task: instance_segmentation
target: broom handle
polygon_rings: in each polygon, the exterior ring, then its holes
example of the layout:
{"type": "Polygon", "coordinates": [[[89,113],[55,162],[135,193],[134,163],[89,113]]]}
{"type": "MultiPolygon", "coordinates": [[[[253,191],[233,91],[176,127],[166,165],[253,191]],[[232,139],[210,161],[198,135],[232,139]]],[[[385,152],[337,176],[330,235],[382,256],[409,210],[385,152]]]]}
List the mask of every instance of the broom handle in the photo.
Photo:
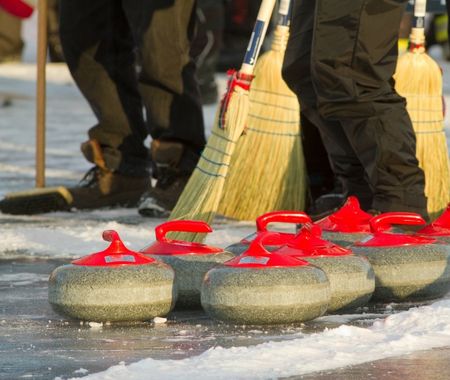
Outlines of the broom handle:
{"type": "Polygon", "coordinates": [[[37,58],[37,73],[36,96],[36,179],[35,177],[36,187],[45,187],[45,134],[46,112],[46,89],[45,85],[46,77],[45,66],[46,68],[47,44],[47,0],[38,0],[38,35],[37,58]]]}
{"type": "Polygon", "coordinates": [[[422,30],[425,26],[425,21],[424,23],[426,12],[426,7],[427,1],[425,0],[415,0],[414,7],[414,23],[413,27],[416,28],[422,28],[422,30]]]}
{"type": "Polygon", "coordinates": [[[415,0],[414,7],[414,11],[413,26],[411,30],[410,37],[410,50],[415,51],[416,49],[423,50],[425,43],[425,33],[424,29],[425,25],[426,5],[426,0],[415,0]]]}
{"type": "Polygon", "coordinates": [[[292,1],[290,0],[280,0],[280,2],[278,12],[279,17],[278,24],[280,26],[288,26],[290,25],[290,21],[292,6],[292,1]]]}
{"type": "Polygon", "coordinates": [[[254,27],[252,33],[250,41],[247,48],[243,63],[239,72],[248,75],[252,75],[262,43],[266,34],[267,28],[270,22],[271,16],[272,15],[276,0],[263,0],[260,7],[254,27]]]}

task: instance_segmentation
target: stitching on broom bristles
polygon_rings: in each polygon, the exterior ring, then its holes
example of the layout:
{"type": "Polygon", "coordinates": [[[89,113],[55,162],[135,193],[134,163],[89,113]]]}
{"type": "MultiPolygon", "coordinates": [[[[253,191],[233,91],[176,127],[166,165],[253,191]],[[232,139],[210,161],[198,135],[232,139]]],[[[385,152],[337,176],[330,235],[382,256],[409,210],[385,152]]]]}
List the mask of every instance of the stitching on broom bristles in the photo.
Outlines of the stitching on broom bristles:
{"type": "Polygon", "coordinates": [[[438,113],[442,113],[442,107],[439,109],[428,109],[412,108],[408,108],[408,112],[426,112],[433,113],[431,112],[438,113]]]}
{"type": "Polygon", "coordinates": [[[439,130],[433,131],[415,131],[416,134],[432,134],[445,133],[443,129],[439,130]]]}
{"type": "Polygon", "coordinates": [[[264,90],[263,90],[256,88],[252,87],[252,91],[254,92],[266,94],[271,94],[283,97],[289,98],[293,98],[293,95],[289,94],[283,94],[281,93],[264,90]]]}
{"type": "Polygon", "coordinates": [[[298,121],[289,121],[277,120],[275,119],[262,117],[254,114],[249,114],[248,116],[249,118],[252,117],[256,119],[261,120],[283,124],[293,124],[298,125],[298,121]]]}
{"type": "Polygon", "coordinates": [[[197,170],[198,170],[204,174],[209,176],[216,177],[226,178],[226,176],[219,174],[214,174],[207,171],[197,166],[196,169],[197,170]]]}
{"type": "Polygon", "coordinates": [[[221,149],[214,148],[210,146],[206,145],[208,146],[205,146],[205,149],[209,149],[222,154],[229,157],[232,156],[226,152],[219,150],[221,149]]]}
{"type": "Polygon", "coordinates": [[[271,135],[273,136],[292,137],[299,137],[300,135],[300,133],[290,133],[274,132],[270,132],[259,129],[249,127],[245,130],[261,134],[271,135]]]}
{"type": "Polygon", "coordinates": [[[230,165],[228,164],[215,161],[212,160],[208,158],[203,154],[202,153],[201,158],[208,162],[213,164],[214,165],[220,166],[224,166],[228,167],[230,165]]]}
{"type": "Polygon", "coordinates": [[[282,109],[295,112],[298,112],[298,108],[294,108],[282,106],[280,105],[263,102],[254,100],[252,100],[251,103],[256,104],[264,105],[264,106],[277,108],[278,109],[282,109]]]}
{"type": "Polygon", "coordinates": [[[236,142],[230,139],[226,138],[226,137],[216,133],[217,132],[212,131],[211,134],[219,138],[231,143],[235,144],[236,142]]]}
{"type": "Polygon", "coordinates": [[[435,120],[425,121],[415,120],[411,119],[413,123],[418,124],[442,124],[443,122],[442,118],[441,120],[435,120]]]}
{"type": "Polygon", "coordinates": [[[412,93],[402,93],[402,95],[401,96],[405,98],[411,98],[413,97],[420,98],[420,100],[425,99],[423,98],[428,98],[432,99],[433,98],[437,98],[441,99],[443,97],[440,95],[424,95],[412,93]]]}

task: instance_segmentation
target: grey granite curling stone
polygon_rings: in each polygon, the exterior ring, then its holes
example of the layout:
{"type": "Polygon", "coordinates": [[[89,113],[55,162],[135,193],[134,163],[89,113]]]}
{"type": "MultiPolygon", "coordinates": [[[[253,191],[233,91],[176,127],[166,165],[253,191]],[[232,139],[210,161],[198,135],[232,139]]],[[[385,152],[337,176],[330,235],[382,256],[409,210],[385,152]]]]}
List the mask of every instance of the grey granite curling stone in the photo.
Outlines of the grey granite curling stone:
{"type": "Polygon", "coordinates": [[[158,226],[155,230],[156,242],[140,252],[164,262],[172,267],[177,275],[175,280],[178,293],[176,308],[181,309],[192,309],[201,308],[200,295],[201,287],[204,276],[212,268],[234,257],[232,253],[223,250],[223,249],[202,244],[168,239],[165,234],[176,231],[181,232],[207,233],[212,231],[211,227],[206,223],[199,221],[169,221],[158,226]]]}
{"type": "Polygon", "coordinates": [[[375,278],[373,269],[366,258],[353,254],[351,250],[321,239],[321,228],[315,225],[307,224],[300,231],[297,236],[286,245],[275,252],[281,255],[286,255],[300,259],[305,260],[323,270],[329,279],[331,292],[331,300],[328,308],[328,312],[340,312],[362,306],[366,305],[372,296],[375,286],[375,278]]]}
{"type": "Polygon", "coordinates": [[[450,203],[444,212],[433,222],[429,225],[422,229],[417,232],[417,235],[429,237],[434,238],[441,242],[445,244],[450,244],[450,203]]]}
{"type": "Polygon", "coordinates": [[[330,298],[330,288],[328,280],[323,271],[303,261],[271,253],[265,249],[257,238],[246,252],[221,266],[210,270],[205,277],[201,291],[201,300],[203,308],[211,317],[228,323],[253,325],[297,323],[313,319],[322,315],[326,312],[330,298]]]}
{"type": "Polygon", "coordinates": [[[74,261],[70,264],[56,268],[49,277],[48,298],[49,302],[55,311],[69,317],[82,320],[102,322],[111,321],[138,321],[149,320],[157,316],[164,316],[171,311],[176,302],[175,276],[174,271],[167,265],[126,248],[115,231],[105,231],[103,237],[112,243],[107,250],[74,261]]]}
{"type": "Polygon", "coordinates": [[[367,257],[374,270],[376,279],[376,286],[373,298],[384,302],[391,301],[421,300],[438,298],[443,296],[450,291],[450,247],[439,243],[434,239],[415,235],[397,234],[385,232],[392,224],[415,225],[426,223],[419,215],[410,213],[386,213],[371,219],[371,226],[373,234],[371,238],[355,244],[351,249],[356,253],[367,257]]]}
{"type": "Polygon", "coordinates": [[[270,233],[267,228],[268,224],[273,223],[285,223],[298,224],[311,223],[310,217],[303,212],[291,211],[273,211],[259,216],[256,220],[256,232],[246,237],[239,242],[226,247],[226,250],[236,255],[239,255],[246,251],[253,240],[262,235],[268,235],[264,240],[264,246],[266,250],[273,251],[279,248],[295,237],[295,233],[286,233],[280,232],[274,233],[270,233]]]}
{"type": "Polygon", "coordinates": [[[360,207],[358,199],[354,196],[350,196],[342,207],[336,212],[314,223],[322,229],[322,238],[344,247],[348,247],[354,243],[368,237],[370,234],[370,228],[369,221],[373,216],[370,214],[363,211],[360,207]]]}

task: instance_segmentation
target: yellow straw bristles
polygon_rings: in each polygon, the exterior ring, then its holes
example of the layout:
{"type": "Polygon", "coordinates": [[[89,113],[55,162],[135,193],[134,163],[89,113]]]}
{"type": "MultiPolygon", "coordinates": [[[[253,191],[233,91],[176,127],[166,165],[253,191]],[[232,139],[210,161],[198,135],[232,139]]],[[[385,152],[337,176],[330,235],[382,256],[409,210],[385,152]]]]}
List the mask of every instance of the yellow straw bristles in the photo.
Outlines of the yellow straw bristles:
{"type": "Polygon", "coordinates": [[[278,25],[274,33],[274,39],[271,50],[260,57],[255,68],[255,78],[252,83],[249,94],[250,106],[245,135],[239,140],[233,156],[218,212],[226,216],[242,220],[253,220],[263,213],[274,210],[300,210],[304,209],[306,185],[304,157],[300,137],[300,113],[297,97],[287,86],[281,76],[282,64],[290,27],[278,25]]]}
{"type": "MultiPolygon", "coordinates": [[[[218,208],[232,155],[235,149],[237,141],[243,132],[249,108],[248,90],[238,86],[233,87],[228,105],[224,127],[220,128],[221,120],[221,106],[217,110],[215,123],[210,137],[198,163],[183,192],[171,214],[169,219],[182,219],[201,220],[208,223],[212,222],[218,208]]],[[[180,233],[171,233],[171,238],[189,241],[203,241],[205,234],[180,233]]]]}
{"type": "Polygon", "coordinates": [[[404,54],[399,58],[395,77],[396,81],[396,89],[407,101],[407,109],[412,121],[417,140],[417,146],[416,153],[420,167],[424,170],[426,183],[425,192],[428,198],[428,211],[432,219],[438,216],[450,201],[450,171],[449,154],[444,131],[444,124],[442,90],[442,76],[440,68],[434,60],[425,53],[423,47],[419,46],[417,48],[404,54]]]}

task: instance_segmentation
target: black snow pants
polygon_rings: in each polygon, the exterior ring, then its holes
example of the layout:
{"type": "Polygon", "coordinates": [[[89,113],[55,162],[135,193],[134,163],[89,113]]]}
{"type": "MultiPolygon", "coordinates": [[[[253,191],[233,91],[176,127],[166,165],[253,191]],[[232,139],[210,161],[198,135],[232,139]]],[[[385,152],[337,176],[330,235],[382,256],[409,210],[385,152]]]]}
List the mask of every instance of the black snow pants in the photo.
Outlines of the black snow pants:
{"type": "Polygon", "coordinates": [[[195,30],[195,0],[62,0],[60,10],[60,33],[65,57],[73,78],[93,110],[99,122],[89,132],[89,137],[98,141],[102,147],[105,163],[110,169],[130,175],[146,175],[148,166],[148,150],[143,144],[149,133],[153,139],[172,140],[181,142],[199,152],[205,144],[203,117],[198,87],[195,77],[195,65],[190,54],[190,44],[195,30]]]}
{"type": "Polygon", "coordinates": [[[284,62],[283,76],[289,86],[299,97],[302,114],[319,129],[335,175],[342,183],[346,195],[356,195],[360,200],[364,209],[375,209],[383,212],[392,211],[412,211],[427,216],[423,171],[419,168],[415,153],[416,142],[411,122],[405,107],[405,100],[395,92],[392,77],[396,68],[398,31],[407,0],[294,0],[291,31],[284,62]]]}

